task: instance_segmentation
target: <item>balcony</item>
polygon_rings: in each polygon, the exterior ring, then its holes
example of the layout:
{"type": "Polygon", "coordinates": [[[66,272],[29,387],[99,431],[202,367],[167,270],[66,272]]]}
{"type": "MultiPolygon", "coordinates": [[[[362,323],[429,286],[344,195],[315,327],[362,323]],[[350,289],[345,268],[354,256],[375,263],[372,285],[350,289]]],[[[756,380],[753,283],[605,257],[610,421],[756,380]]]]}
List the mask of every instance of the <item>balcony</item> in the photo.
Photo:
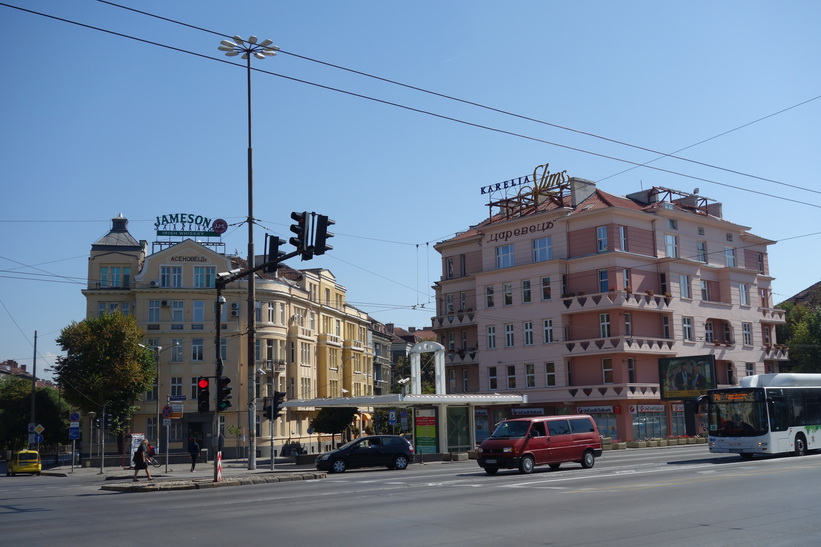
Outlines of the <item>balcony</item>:
{"type": "Polygon", "coordinates": [[[763,349],[764,354],[763,357],[766,360],[772,360],[785,361],[789,360],[789,350],[787,346],[783,345],[777,345],[773,346],[769,345],[765,345],[763,349]]]}
{"type": "Polygon", "coordinates": [[[476,313],[471,309],[459,311],[440,316],[434,318],[433,323],[435,327],[462,326],[472,325],[476,324],[475,317],[476,319],[476,313]]]}
{"type": "Polygon", "coordinates": [[[672,299],[671,295],[657,295],[650,291],[643,293],[635,293],[624,291],[611,291],[604,293],[598,293],[590,295],[580,294],[566,295],[562,297],[562,302],[569,313],[617,308],[638,309],[657,311],[663,311],[667,310],[672,299]]]}
{"type": "Polygon", "coordinates": [[[585,355],[601,353],[622,353],[626,352],[648,354],[670,354],[674,343],[673,339],[642,336],[623,336],[615,337],[568,341],[564,342],[568,355],[585,355]]]}
{"type": "Polygon", "coordinates": [[[470,348],[466,349],[462,349],[450,351],[447,354],[446,365],[478,364],[477,354],[479,353],[477,348],[470,348]]]}
{"type": "Polygon", "coordinates": [[[658,384],[632,383],[628,384],[613,384],[578,386],[567,386],[551,388],[540,393],[539,400],[546,402],[571,402],[575,404],[594,403],[606,400],[657,400],[660,396],[660,388],[658,384]]]}
{"type": "Polygon", "coordinates": [[[767,323],[786,324],[785,311],[780,309],[772,308],[759,308],[762,315],[762,322],[767,323]]]}

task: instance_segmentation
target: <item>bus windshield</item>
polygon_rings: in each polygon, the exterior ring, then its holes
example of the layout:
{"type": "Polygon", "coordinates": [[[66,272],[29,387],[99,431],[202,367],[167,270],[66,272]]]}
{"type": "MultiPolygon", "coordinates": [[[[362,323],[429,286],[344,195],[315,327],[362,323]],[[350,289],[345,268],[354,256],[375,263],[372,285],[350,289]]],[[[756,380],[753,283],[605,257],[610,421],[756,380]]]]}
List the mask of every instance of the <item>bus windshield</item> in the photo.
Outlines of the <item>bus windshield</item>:
{"type": "Polygon", "coordinates": [[[710,391],[708,421],[709,435],[721,437],[749,437],[765,435],[769,430],[767,415],[767,407],[761,390],[755,389],[736,389],[729,391],[710,391]]]}

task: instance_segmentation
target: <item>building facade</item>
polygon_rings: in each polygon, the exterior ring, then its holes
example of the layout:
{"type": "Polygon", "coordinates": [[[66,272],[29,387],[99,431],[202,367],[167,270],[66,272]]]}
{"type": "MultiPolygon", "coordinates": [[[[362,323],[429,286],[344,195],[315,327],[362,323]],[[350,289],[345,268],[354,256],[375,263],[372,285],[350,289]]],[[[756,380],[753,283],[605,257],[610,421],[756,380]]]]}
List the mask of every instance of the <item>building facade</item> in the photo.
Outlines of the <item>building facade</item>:
{"type": "Polygon", "coordinates": [[[289,407],[272,423],[262,415],[266,400],[275,391],[286,393],[286,399],[309,399],[372,395],[374,391],[373,323],[365,313],[346,303],[346,290],[328,269],[295,270],[280,263],[277,273],[255,273],[255,355],[252,363],[248,364],[247,282],[242,280],[228,284],[221,294],[226,300],[221,307],[219,349],[216,345],[216,274],[248,267],[240,257],[226,255],[219,245],[209,245],[185,239],[155,243],[151,253],[147,241],[137,241],[128,231],[127,218],[113,218],[111,231],[92,245],[89,261],[87,288],[83,291],[87,301],[87,317],[117,311],[133,316],[146,333],[145,345],[155,351],[158,368],[155,384],[137,404],[130,430],[160,444],[160,450],[185,451],[188,437],[196,437],[204,448],[213,446],[215,426],[215,386],[212,379],[210,412],[199,413],[197,405],[197,384],[199,377],[215,377],[217,356],[223,359],[225,376],[232,380],[231,407],[217,415],[226,458],[246,455],[249,420],[249,373],[254,375],[256,412],[254,420],[257,455],[269,456],[272,445],[277,455],[298,446],[300,451],[316,452],[327,448],[319,437],[309,434],[309,424],[318,408],[289,407]]]}
{"type": "Polygon", "coordinates": [[[711,355],[715,360],[718,386],[735,385],[741,376],[779,371],[779,363],[788,360],[787,348],[777,344],[774,326],[784,323],[784,311],[773,308],[767,249],[774,242],[750,233],[748,228],[723,219],[721,204],[698,195],[658,187],[621,197],[602,192],[591,181],[567,177],[565,173],[548,174],[546,165],[541,178],[519,188],[516,196],[489,202],[490,218],[435,246],[442,259],[442,278],[436,283],[437,313],[432,322],[439,341],[446,347],[449,390],[468,393],[511,392],[528,394],[527,408],[499,407],[474,410],[477,443],[494,423],[511,415],[534,414],[590,413],[595,417],[603,435],[625,440],[685,435],[684,404],[660,399],[659,358],[711,355]]]}

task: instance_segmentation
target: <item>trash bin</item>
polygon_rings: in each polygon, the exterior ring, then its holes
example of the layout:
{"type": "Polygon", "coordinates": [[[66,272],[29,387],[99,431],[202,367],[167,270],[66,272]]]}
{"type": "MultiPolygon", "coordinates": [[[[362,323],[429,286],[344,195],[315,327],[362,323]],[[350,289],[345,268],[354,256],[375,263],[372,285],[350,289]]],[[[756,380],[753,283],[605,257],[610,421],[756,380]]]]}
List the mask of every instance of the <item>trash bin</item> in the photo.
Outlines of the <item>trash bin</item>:
{"type": "Polygon", "coordinates": [[[208,449],[203,448],[200,452],[200,458],[199,458],[201,463],[208,463],[208,449]]]}

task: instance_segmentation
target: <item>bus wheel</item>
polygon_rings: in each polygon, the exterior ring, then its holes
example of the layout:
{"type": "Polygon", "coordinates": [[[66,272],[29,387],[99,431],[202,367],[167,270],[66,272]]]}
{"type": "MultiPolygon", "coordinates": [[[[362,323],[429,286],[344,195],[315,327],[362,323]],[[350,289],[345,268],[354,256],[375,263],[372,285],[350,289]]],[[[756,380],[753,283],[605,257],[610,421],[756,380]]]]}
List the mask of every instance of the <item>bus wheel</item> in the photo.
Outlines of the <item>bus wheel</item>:
{"type": "Polygon", "coordinates": [[[806,455],[807,447],[805,438],[803,434],[798,434],[795,439],[794,446],[794,452],[796,456],[802,456],[806,455]]]}
{"type": "Polygon", "coordinates": [[[741,459],[746,460],[750,460],[753,458],[753,454],[751,453],[741,453],[740,455],[741,459]]]}

